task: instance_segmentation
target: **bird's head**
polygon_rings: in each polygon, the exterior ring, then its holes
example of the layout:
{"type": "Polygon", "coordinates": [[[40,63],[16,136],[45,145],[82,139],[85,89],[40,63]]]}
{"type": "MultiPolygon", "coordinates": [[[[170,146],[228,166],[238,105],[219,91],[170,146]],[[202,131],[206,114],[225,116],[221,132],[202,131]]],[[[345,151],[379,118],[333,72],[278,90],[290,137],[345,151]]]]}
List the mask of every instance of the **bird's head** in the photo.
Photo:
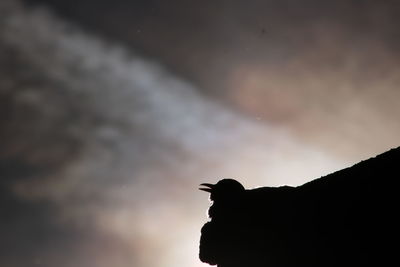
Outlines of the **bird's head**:
{"type": "Polygon", "coordinates": [[[237,181],[233,179],[223,179],[221,180],[215,184],[204,183],[199,186],[203,186],[202,187],[198,189],[210,193],[210,198],[212,201],[225,200],[233,199],[238,197],[242,195],[245,191],[245,189],[242,184],[237,181]]]}

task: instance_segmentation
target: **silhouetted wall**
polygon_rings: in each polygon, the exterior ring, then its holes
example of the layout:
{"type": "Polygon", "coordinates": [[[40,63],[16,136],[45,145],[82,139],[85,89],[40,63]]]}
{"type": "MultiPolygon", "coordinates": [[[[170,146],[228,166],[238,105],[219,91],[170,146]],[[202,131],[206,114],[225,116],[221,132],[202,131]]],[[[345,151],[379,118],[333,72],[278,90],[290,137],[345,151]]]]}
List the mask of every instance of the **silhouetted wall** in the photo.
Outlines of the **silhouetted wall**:
{"type": "Polygon", "coordinates": [[[395,184],[398,179],[398,168],[400,161],[400,147],[350,167],[297,187],[266,187],[247,190],[235,190],[236,181],[228,179],[222,180],[215,185],[205,184],[207,188],[202,190],[210,192],[213,203],[208,212],[212,220],[203,225],[200,245],[200,260],[223,267],[246,266],[250,267],[269,266],[377,266],[394,261],[397,254],[391,252],[393,238],[397,232],[398,194],[395,184]]]}

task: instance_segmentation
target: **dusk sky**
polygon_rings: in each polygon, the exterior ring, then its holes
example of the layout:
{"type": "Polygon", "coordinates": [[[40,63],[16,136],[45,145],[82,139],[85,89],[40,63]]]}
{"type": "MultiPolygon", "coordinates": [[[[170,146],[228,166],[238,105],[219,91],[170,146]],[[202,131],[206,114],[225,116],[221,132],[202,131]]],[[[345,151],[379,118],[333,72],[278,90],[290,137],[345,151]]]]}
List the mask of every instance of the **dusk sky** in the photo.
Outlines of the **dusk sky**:
{"type": "Polygon", "coordinates": [[[228,177],[240,180],[246,187],[290,185],[299,185],[376,155],[399,145],[400,127],[398,120],[400,113],[399,3],[395,1],[201,1],[105,1],[85,0],[77,2],[57,0],[0,0],[0,179],[0,265],[10,267],[42,266],[47,267],[144,267],[207,266],[197,258],[201,226],[207,221],[208,195],[198,190],[198,184],[228,177]]]}

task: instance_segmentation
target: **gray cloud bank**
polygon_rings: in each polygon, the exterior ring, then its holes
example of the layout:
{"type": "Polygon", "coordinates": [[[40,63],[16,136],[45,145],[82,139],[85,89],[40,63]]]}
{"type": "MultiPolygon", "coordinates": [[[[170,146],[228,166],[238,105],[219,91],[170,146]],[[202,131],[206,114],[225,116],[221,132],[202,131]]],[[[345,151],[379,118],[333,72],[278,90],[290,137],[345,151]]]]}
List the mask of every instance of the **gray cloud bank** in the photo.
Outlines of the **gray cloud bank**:
{"type": "Polygon", "coordinates": [[[164,62],[170,68],[184,75],[198,84],[196,88],[250,115],[287,128],[303,141],[346,159],[357,160],[376,154],[398,145],[400,128],[397,119],[400,109],[396,102],[399,98],[399,43],[398,32],[400,5],[395,1],[304,0],[300,2],[295,0],[255,0],[250,3],[239,1],[234,2],[225,0],[194,2],[181,0],[123,1],[82,0],[78,8],[73,2],[61,0],[25,0],[25,2],[46,4],[63,16],[89,30],[100,33],[108,38],[121,41],[128,45],[164,62]]]}

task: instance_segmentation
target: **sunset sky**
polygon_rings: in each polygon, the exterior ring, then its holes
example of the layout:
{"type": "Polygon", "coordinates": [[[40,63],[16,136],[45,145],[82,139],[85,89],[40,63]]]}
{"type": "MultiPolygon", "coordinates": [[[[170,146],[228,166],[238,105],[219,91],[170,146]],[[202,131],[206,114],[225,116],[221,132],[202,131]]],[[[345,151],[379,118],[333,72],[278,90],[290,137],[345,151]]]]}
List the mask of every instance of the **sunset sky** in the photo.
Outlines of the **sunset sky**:
{"type": "Polygon", "coordinates": [[[198,260],[198,244],[201,226],[207,221],[208,195],[198,190],[199,183],[216,181],[226,177],[238,179],[247,187],[290,185],[298,185],[361,161],[399,145],[400,127],[398,120],[400,114],[399,5],[396,1],[236,1],[107,1],[83,0],[78,2],[57,0],[0,0],[0,177],[0,265],[10,267],[42,266],[47,267],[144,267],[207,266],[198,260]]]}

